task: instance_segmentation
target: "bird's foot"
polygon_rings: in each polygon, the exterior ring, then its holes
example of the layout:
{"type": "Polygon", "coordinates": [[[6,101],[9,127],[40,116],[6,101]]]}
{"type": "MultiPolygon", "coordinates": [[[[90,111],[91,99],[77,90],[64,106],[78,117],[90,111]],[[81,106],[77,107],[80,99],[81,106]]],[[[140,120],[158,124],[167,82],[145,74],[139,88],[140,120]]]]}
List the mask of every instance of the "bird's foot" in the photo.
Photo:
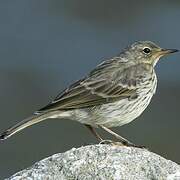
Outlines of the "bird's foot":
{"type": "Polygon", "coordinates": [[[131,143],[126,143],[123,145],[130,147],[134,147],[144,149],[148,149],[146,147],[142,145],[138,145],[131,143]]]}
{"type": "Polygon", "coordinates": [[[137,145],[128,141],[129,142],[123,142],[123,145],[129,147],[134,147],[143,149],[147,149],[145,146],[141,145],[137,145]]]}
{"type": "Polygon", "coordinates": [[[100,144],[111,144],[115,142],[111,140],[110,140],[103,140],[98,143],[100,144]]]}
{"type": "Polygon", "coordinates": [[[143,149],[147,149],[145,146],[139,145],[134,144],[130,142],[118,142],[120,141],[116,142],[118,141],[106,140],[101,141],[99,144],[108,144],[117,146],[121,146],[134,147],[143,149]]]}
{"type": "Polygon", "coordinates": [[[128,141],[129,142],[124,141],[126,142],[115,141],[109,140],[103,140],[98,144],[108,144],[117,146],[121,146],[134,147],[143,149],[147,149],[148,150],[145,146],[141,145],[137,145],[132,143],[128,141]]]}

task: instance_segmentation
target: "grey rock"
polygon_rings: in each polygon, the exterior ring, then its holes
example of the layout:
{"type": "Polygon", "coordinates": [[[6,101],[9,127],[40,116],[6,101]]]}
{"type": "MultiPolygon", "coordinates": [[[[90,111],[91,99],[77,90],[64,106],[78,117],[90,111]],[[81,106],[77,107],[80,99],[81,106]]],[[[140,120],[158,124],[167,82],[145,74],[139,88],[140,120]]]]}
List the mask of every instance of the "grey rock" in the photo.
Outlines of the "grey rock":
{"type": "Polygon", "coordinates": [[[36,163],[31,167],[21,171],[6,180],[72,180],[133,180],[180,180],[180,167],[179,165],[156,154],[144,149],[129,147],[120,146],[104,145],[91,145],[83,147],[74,148],[64,153],[59,153],[40,161],[36,163]]]}

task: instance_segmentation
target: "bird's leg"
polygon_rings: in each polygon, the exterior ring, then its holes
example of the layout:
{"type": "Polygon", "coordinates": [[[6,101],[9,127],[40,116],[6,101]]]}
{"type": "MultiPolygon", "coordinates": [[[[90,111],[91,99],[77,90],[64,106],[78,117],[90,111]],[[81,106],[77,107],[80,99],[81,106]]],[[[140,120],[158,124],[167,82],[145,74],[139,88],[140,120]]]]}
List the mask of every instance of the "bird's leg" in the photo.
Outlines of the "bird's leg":
{"type": "MultiPolygon", "coordinates": [[[[99,127],[101,127],[103,129],[107,132],[114,136],[114,137],[120,141],[121,144],[122,142],[122,145],[135,147],[144,148],[143,146],[139,146],[132,143],[126,139],[114,132],[110,129],[102,125],[99,125],[99,127]]],[[[116,143],[112,143],[116,145],[119,143],[114,142],[116,143]]]]}
{"type": "Polygon", "coordinates": [[[85,125],[91,132],[99,141],[103,141],[103,139],[101,137],[95,130],[91,125],[85,125]]]}

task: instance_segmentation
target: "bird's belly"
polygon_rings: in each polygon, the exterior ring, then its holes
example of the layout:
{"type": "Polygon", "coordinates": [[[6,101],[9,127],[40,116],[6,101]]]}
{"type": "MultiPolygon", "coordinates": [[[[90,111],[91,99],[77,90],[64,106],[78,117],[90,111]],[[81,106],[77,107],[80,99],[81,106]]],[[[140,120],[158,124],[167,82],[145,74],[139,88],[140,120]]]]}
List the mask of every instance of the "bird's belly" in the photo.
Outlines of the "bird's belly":
{"type": "Polygon", "coordinates": [[[112,103],[105,104],[99,107],[90,108],[78,110],[75,110],[73,113],[76,120],[82,123],[87,124],[94,126],[103,125],[107,127],[112,127],[121,126],[128,123],[132,121],[136,118],[141,115],[141,114],[146,108],[150,102],[151,99],[154,93],[150,93],[145,96],[144,94],[140,95],[137,99],[133,100],[124,99],[116,102],[112,103]]]}

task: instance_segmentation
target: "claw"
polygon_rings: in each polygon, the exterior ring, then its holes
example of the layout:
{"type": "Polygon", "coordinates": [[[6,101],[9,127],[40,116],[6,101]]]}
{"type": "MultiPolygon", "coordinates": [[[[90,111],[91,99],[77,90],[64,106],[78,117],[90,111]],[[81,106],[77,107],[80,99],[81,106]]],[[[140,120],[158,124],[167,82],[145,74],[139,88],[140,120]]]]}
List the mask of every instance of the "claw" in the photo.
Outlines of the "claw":
{"type": "Polygon", "coordinates": [[[108,143],[112,145],[121,146],[134,147],[149,150],[144,146],[140,145],[136,145],[132,143],[128,142],[124,142],[124,143],[114,141],[108,140],[104,140],[99,143],[100,144],[104,144],[108,143]]]}
{"type": "Polygon", "coordinates": [[[9,135],[9,131],[6,131],[1,134],[0,135],[0,141],[7,139],[9,135]]]}
{"type": "Polygon", "coordinates": [[[114,142],[111,140],[103,140],[98,143],[100,144],[112,144],[114,142]]]}

